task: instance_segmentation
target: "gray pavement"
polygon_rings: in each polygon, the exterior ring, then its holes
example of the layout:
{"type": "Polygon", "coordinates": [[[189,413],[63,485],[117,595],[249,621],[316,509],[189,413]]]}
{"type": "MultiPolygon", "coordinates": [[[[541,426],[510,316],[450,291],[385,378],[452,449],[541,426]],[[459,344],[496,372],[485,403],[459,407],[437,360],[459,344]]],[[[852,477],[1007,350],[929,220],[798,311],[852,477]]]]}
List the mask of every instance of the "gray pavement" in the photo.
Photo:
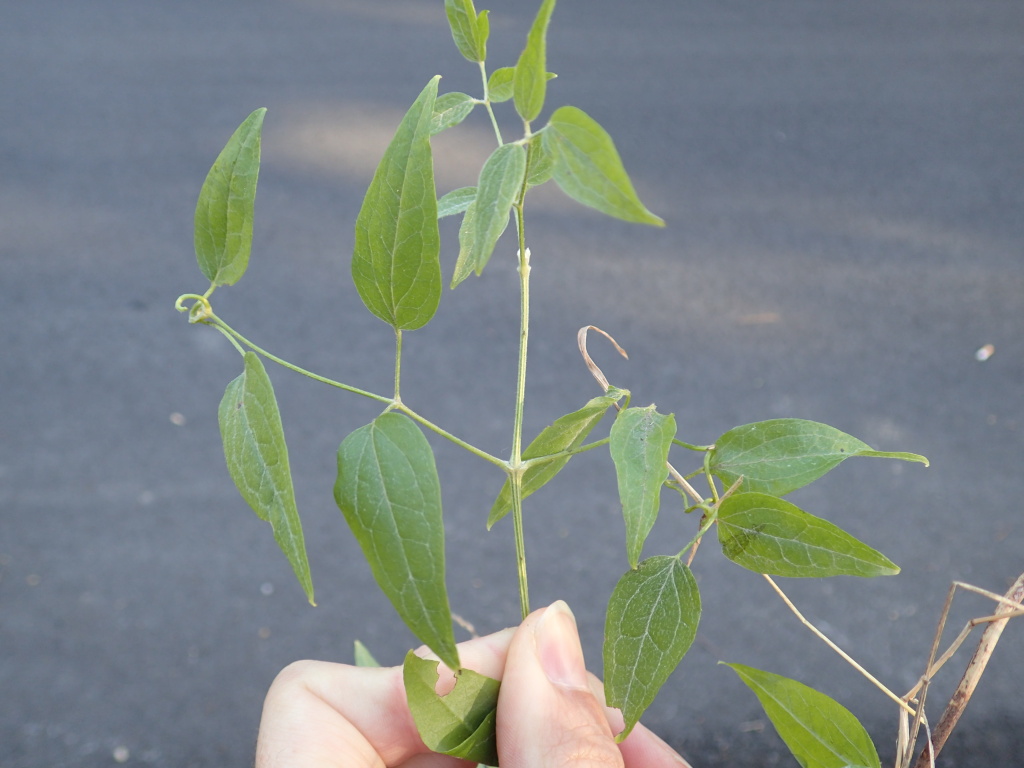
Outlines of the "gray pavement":
{"type": "MultiPolygon", "coordinates": [[[[127,3],[38,1],[0,4],[0,699],[0,767],[250,765],[262,696],[277,670],[298,657],[348,661],[356,637],[393,664],[413,642],[375,586],[330,496],[338,441],[375,415],[375,407],[271,368],[283,411],[320,607],[309,608],[269,533],[238,498],[223,466],[215,409],[240,360],[215,331],[190,326],[171,307],[177,294],[205,289],[192,255],[191,214],[203,176],[230,132],[256,106],[268,107],[252,269],[237,287],[217,291],[217,312],[259,344],[305,366],[369,389],[388,390],[391,331],[363,309],[347,275],[353,221],[373,168],[399,117],[432,74],[443,73],[442,90],[475,89],[475,71],[454,51],[438,0],[252,0],[127,3]]],[[[552,23],[550,103],[581,106],[610,130],[645,202],[670,224],[660,232],[601,218],[550,192],[533,211],[534,321],[526,430],[530,434],[598,392],[575,352],[575,329],[592,322],[610,331],[631,353],[627,364],[595,341],[593,351],[613,382],[677,415],[681,438],[701,444],[737,424],[785,415],[829,422],[880,449],[926,453],[932,468],[851,460],[794,500],[881,548],[904,569],[896,579],[809,581],[786,584],[807,615],[900,694],[919,676],[948,584],[958,578],[1000,592],[1024,569],[1024,530],[1019,505],[1024,426],[1024,5],[992,0],[718,2],[561,0],[552,23]]],[[[890,765],[896,711],[796,622],[758,577],[739,570],[705,545],[695,564],[706,610],[696,644],[645,720],[699,766],[793,765],[748,691],[717,660],[740,662],[798,678],[833,694],[864,720],[890,765]]],[[[508,451],[517,302],[508,243],[485,274],[445,296],[436,321],[407,338],[405,399],[438,423],[494,452],[508,451]]],[[[596,670],[605,599],[625,565],[619,513],[608,459],[591,453],[572,462],[563,479],[530,499],[526,523],[534,604],[565,597],[574,608],[596,670]]],[[[449,529],[449,579],[454,609],[485,633],[515,622],[518,611],[509,525],[485,532],[484,518],[502,479],[453,447],[436,442],[449,529]]],[[[947,766],[1020,765],[1024,627],[1011,624],[948,751],[947,766]]],[[[472,165],[488,151],[488,127],[478,116],[438,145],[440,191],[473,181],[472,165]]],[[[534,6],[494,1],[492,61],[513,63],[534,6]]],[[[667,553],[694,529],[668,498],[647,554],[667,553]]],[[[950,626],[990,610],[982,598],[963,598],[950,626]]],[[[445,271],[454,265],[455,227],[445,223],[445,271]]],[[[940,678],[933,703],[956,683],[956,668],[940,678]]]]}

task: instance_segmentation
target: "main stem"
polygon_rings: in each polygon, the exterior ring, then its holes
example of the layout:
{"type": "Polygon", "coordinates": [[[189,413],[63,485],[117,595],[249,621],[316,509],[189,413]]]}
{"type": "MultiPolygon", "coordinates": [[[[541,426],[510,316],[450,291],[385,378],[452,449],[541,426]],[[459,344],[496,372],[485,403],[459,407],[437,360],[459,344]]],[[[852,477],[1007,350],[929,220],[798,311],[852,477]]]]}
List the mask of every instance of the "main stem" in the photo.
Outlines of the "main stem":
{"type": "Polygon", "coordinates": [[[530,612],[522,512],[522,484],[524,469],[522,462],[522,431],[525,396],[529,318],[529,277],[530,271],[529,254],[526,248],[523,211],[524,188],[515,207],[519,240],[519,264],[521,308],[520,315],[520,344],[519,348],[514,426],[510,474],[513,524],[515,540],[521,610],[524,620],[530,612]]]}

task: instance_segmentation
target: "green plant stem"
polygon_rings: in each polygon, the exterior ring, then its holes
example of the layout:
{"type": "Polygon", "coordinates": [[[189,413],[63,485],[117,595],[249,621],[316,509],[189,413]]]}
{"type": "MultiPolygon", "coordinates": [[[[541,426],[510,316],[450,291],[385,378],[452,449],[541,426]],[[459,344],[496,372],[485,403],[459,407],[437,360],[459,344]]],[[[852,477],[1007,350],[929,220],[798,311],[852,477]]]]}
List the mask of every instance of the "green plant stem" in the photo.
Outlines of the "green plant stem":
{"type": "Polygon", "coordinates": [[[437,434],[471,453],[476,456],[507,471],[511,468],[509,462],[486,452],[450,433],[421,415],[403,403],[393,403],[394,409],[403,413],[437,434]]]}
{"type": "Polygon", "coordinates": [[[525,181],[515,206],[519,245],[520,306],[520,345],[519,349],[513,438],[509,477],[511,485],[513,525],[517,558],[521,612],[524,619],[530,612],[527,577],[525,546],[522,515],[522,482],[524,469],[522,459],[522,430],[525,396],[529,326],[529,289],[530,259],[525,240],[523,205],[525,194],[525,181]]]}
{"type": "Polygon", "coordinates": [[[483,86],[483,102],[490,119],[499,146],[503,145],[503,141],[499,126],[491,104],[485,63],[481,61],[479,64],[483,86]]]}
{"type": "Polygon", "coordinates": [[[395,328],[396,340],[395,372],[394,395],[394,403],[401,404],[400,391],[401,361],[402,345],[402,333],[401,329],[395,328]]]}
{"type": "Polygon", "coordinates": [[[706,446],[696,445],[685,442],[677,438],[673,438],[672,442],[676,445],[689,450],[701,452],[707,452],[713,450],[715,446],[714,445],[706,446]]]}

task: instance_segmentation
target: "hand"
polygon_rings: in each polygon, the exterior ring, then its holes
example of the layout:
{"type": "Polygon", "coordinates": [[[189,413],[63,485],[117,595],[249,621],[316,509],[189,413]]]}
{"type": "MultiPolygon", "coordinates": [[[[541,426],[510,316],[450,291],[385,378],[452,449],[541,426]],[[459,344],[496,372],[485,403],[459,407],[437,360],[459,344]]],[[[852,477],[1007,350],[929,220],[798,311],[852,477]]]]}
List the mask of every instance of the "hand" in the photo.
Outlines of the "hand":
{"type": "MultiPolygon", "coordinates": [[[[689,768],[688,764],[663,741],[639,723],[620,745],[612,737],[624,724],[617,710],[605,708],[601,683],[586,670],[575,621],[567,605],[560,601],[534,612],[520,626],[460,644],[460,659],[466,667],[502,681],[497,710],[497,744],[501,768],[689,768]]],[[[430,752],[419,737],[406,703],[401,667],[372,669],[322,662],[305,661],[292,664],[280,673],[266,696],[257,747],[256,768],[394,768],[463,768],[468,762],[430,752]]],[[[442,694],[454,686],[454,676],[441,663],[438,690],[442,694]]]]}

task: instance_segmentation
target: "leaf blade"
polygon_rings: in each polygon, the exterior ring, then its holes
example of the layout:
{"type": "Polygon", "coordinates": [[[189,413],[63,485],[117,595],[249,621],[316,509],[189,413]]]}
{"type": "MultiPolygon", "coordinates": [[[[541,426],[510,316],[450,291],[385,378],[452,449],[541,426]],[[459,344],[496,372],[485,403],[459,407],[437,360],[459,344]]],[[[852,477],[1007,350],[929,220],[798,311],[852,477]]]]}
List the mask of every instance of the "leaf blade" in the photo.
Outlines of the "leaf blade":
{"type": "Polygon", "coordinates": [[[646,408],[627,408],[619,413],[610,431],[610,451],[615,467],[621,505],[627,533],[627,555],[631,567],[636,568],[645,540],[657,518],[660,506],[660,492],[667,475],[667,457],[676,431],[675,416],[659,414],[653,405],[646,408]]]}
{"type": "Polygon", "coordinates": [[[908,453],[877,452],[860,440],[826,424],[799,419],[774,419],[745,425],[729,430],[716,441],[710,457],[711,472],[729,486],[743,476],[743,489],[783,496],[818,479],[850,456],[892,458],[928,464],[926,457],[908,453]]]}
{"type": "Polygon", "coordinates": [[[545,148],[552,158],[552,172],[555,181],[568,196],[609,216],[636,223],[664,226],[665,222],[646,208],[640,200],[624,167],[611,137],[595,120],[577,107],[563,106],[554,112],[547,126],[540,132],[545,148]]]}
{"type": "Polygon", "coordinates": [[[279,411],[271,382],[259,357],[253,351],[245,352],[243,373],[228,385],[218,409],[218,418],[229,473],[242,496],[261,519],[270,523],[277,543],[288,559],[310,603],[315,605],[309,566],[301,523],[295,500],[286,444],[279,411]]]}
{"type": "Polygon", "coordinates": [[[701,615],[701,604],[698,586],[688,567],[675,557],[657,556],[643,561],[637,568],[627,571],[618,582],[609,601],[603,651],[607,705],[621,709],[626,727],[616,738],[620,741],[626,737],[693,643],[701,615]]]}
{"type": "MultiPolygon", "coordinates": [[[[532,459],[578,448],[605,414],[608,408],[612,406],[624,395],[620,390],[615,396],[608,395],[593,398],[580,409],[561,417],[543,429],[522,453],[523,459],[532,459]]],[[[522,483],[522,495],[524,499],[550,481],[573,458],[571,453],[563,457],[529,467],[524,473],[522,483]]],[[[507,478],[490,511],[487,524],[488,529],[510,512],[512,507],[511,483],[507,478]]]]}
{"type": "Polygon", "coordinates": [[[476,197],[477,189],[474,185],[474,187],[464,187],[453,190],[447,193],[438,200],[438,219],[453,215],[465,212],[476,197]]]}
{"type": "Polygon", "coordinates": [[[440,238],[437,220],[437,203],[430,143],[430,130],[439,77],[435,77],[427,85],[403,118],[374,175],[356,220],[354,249],[351,267],[353,280],[361,299],[373,314],[398,330],[411,330],[424,326],[435,314],[441,296],[440,238]]]}
{"type": "Polygon", "coordinates": [[[455,44],[462,55],[471,62],[483,62],[486,58],[486,44],[489,33],[488,11],[483,11],[477,14],[472,0],[445,0],[445,9],[455,44]]]}
{"type": "Polygon", "coordinates": [[[744,683],[755,693],[780,736],[801,765],[807,768],[845,768],[849,766],[862,766],[866,768],[880,768],[880,761],[876,750],[867,732],[852,713],[833,699],[797,681],[740,664],[719,662],[733,669],[744,683]]]}
{"type": "Polygon", "coordinates": [[[461,123],[472,112],[476,105],[476,100],[464,93],[456,92],[450,92],[437,97],[434,106],[434,112],[431,119],[430,134],[432,136],[461,123]]]}
{"type": "Polygon", "coordinates": [[[403,667],[403,676],[409,708],[424,744],[432,751],[490,765],[497,765],[497,753],[495,729],[497,702],[501,682],[467,669],[461,670],[457,676],[455,687],[443,697],[434,692],[438,677],[438,661],[419,658],[411,651],[407,654],[403,667]]]}
{"type": "Polygon", "coordinates": [[[251,251],[255,196],[260,165],[261,132],[266,109],[260,108],[251,113],[234,132],[210,169],[199,194],[194,217],[194,244],[198,263],[202,272],[214,286],[234,284],[243,276],[247,268],[251,251]]]}
{"type": "Polygon", "coordinates": [[[482,168],[478,180],[476,196],[467,208],[459,234],[460,249],[451,285],[453,289],[474,271],[479,276],[492,255],[497,242],[508,225],[512,206],[522,186],[526,169],[527,153],[525,148],[516,144],[503,144],[492,153],[482,168]]]}
{"type": "Polygon", "coordinates": [[[513,78],[513,98],[516,111],[525,122],[530,122],[536,119],[544,105],[548,75],[546,67],[546,34],[555,5],[555,0],[543,0],[541,6],[528,34],[526,45],[515,66],[513,78]]]}
{"type": "Polygon", "coordinates": [[[771,495],[753,492],[734,493],[722,502],[718,514],[718,537],[726,558],[752,571],[786,577],[824,577],[842,575],[869,577],[898,574],[900,569],[885,556],[828,521],[809,514],[789,502],[771,495]]]}
{"type": "Polygon", "coordinates": [[[399,413],[386,412],[369,424],[351,433],[341,444],[338,451],[338,473],[334,491],[335,500],[358,541],[375,579],[410,630],[453,670],[459,668],[445,579],[444,535],[440,487],[432,451],[423,434],[411,419],[399,413]]]}

